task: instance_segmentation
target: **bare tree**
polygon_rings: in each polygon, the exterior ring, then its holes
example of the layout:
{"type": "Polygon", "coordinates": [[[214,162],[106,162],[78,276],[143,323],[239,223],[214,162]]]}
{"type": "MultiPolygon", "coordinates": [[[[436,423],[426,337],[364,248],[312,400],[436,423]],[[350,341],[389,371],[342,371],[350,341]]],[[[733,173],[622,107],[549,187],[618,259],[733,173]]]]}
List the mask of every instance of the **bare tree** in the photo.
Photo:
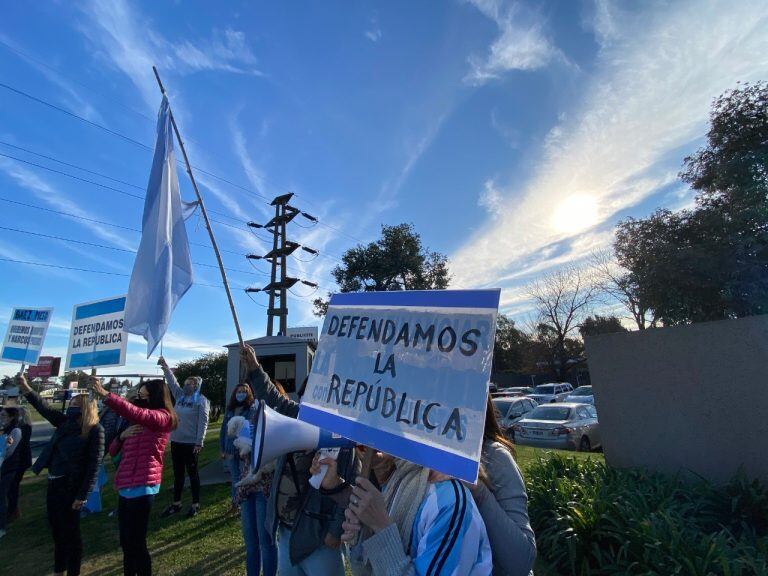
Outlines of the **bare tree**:
{"type": "Polygon", "coordinates": [[[529,288],[529,295],[536,305],[537,313],[536,340],[541,349],[539,355],[545,357],[552,370],[562,381],[571,369],[583,361],[583,346],[579,338],[578,330],[583,319],[587,317],[599,291],[592,270],[570,266],[547,275],[532,283],[529,288]]]}
{"type": "Polygon", "coordinates": [[[609,250],[603,250],[592,255],[592,264],[598,288],[603,293],[621,303],[623,307],[627,310],[640,330],[657,326],[657,320],[654,312],[644,301],[640,294],[639,288],[632,278],[630,272],[620,266],[609,250]]]}

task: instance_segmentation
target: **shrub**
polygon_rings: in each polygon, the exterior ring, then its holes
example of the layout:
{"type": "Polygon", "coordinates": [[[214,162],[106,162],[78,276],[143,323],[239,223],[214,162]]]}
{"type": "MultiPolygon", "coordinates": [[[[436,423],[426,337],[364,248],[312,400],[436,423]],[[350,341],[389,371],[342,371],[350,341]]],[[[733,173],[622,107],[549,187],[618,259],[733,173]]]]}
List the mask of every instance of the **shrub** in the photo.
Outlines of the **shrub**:
{"type": "Polygon", "coordinates": [[[645,575],[657,574],[703,576],[714,575],[731,576],[768,575],[768,487],[741,474],[726,487],[716,487],[704,481],[685,482],[681,479],[637,470],[623,470],[606,467],[602,462],[550,455],[545,459],[540,459],[529,468],[526,475],[531,523],[536,534],[540,557],[558,573],[566,574],[645,575]]]}

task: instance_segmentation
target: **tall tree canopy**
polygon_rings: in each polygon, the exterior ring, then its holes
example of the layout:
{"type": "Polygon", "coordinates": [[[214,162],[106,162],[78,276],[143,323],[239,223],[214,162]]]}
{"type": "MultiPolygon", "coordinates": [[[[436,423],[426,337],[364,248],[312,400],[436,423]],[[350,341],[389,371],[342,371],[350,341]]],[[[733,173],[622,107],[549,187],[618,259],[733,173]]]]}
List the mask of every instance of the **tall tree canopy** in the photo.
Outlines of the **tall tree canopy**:
{"type": "MultiPolygon", "coordinates": [[[[423,246],[420,235],[415,231],[412,224],[403,223],[395,226],[382,225],[381,238],[364,246],[359,245],[346,251],[342,258],[342,264],[333,269],[332,274],[342,292],[412,290],[445,289],[450,281],[447,257],[440,253],[431,251],[423,246]]],[[[327,301],[318,297],[314,302],[316,315],[321,316],[325,314],[327,307],[327,301]]]]}
{"type": "Polygon", "coordinates": [[[522,370],[528,355],[530,346],[530,337],[524,332],[516,327],[515,322],[500,312],[497,317],[497,323],[494,347],[493,368],[494,372],[509,372],[522,370]]]}
{"type": "Polygon", "coordinates": [[[627,330],[622,324],[621,319],[615,316],[604,316],[596,314],[593,316],[587,317],[582,323],[579,328],[579,332],[582,338],[599,334],[604,334],[620,332],[626,332],[627,330]]]}
{"type": "Polygon", "coordinates": [[[629,219],[619,223],[614,248],[619,264],[629,271],[629,279],[638,289],[638,293],[665,325],[738,317],[768,312],[768,83],[762,82],[752,85],[745,85],[727,92],[714,101],[706,146],[685,159],[681,179],[697,191],[694,208],[674,213],[661,209],[646,219],[629,219]]]}
{"type": "Polygon", "coordinates": [[[212,406],[225,406],[227,401],[226,392],[227,352],[205,354],[192,361],[180,362],[174,369],[174,375],[181,384],[190,376],[200,376],[203,380],[202,394],[208,398],[212,406]]]}

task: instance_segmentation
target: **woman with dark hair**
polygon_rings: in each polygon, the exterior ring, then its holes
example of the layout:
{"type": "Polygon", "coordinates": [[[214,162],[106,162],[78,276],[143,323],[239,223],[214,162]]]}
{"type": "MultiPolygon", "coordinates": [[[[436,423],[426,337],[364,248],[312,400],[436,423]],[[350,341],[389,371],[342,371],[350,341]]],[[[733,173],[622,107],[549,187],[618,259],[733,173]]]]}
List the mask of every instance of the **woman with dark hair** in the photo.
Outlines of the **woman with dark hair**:
{"type": "Polygon", "coordinates": [[[54,426],[55,431],[31,469],[38,475],[44,468],[48,468],[48,483],[46,499],[47,514],[54,542],[54,576],[78,576],[80,572],[83,550],[80,528],[80,512],[87,500],[88,495],[95,486],[104,448],[104,432],[98,421],[96,401],[83,394],[72,397],[65,412],[51,408],[30,388],[25,377],[20,374],[16,376],[18,388],[23,392],[26,399],[40,414],[54,426]]]}
{"type": "Polygon", "coordinates": [[[15,511],[18,501],[18,488],[19,474],[23,476],[25,470],[31,466],[31,451],[30,446],[31,426],[24,422],[23,413],[18,407],[7,407],[0,411],[0,431],[7,440],[4,458],[0,467],[0,539],[5,535],[9,513],[15,511]]]}
{"type": "Polygon", "coordinates": [[[140,385],[135,399],[131,403],[105,390],[98,379],[94,378],[90,381],[93,392],[104,399],[104,403],[131,425],[114,439],[109,449],[112,456],[122,453],[115,479],[115,486],[119,493],[118,518],[125,576],[152,576],[151,557],[147,548],[146,539],[150,510],[155,496],[160,490],[165,449],[171,432],[177,427],[178,421],[168,388],[163,379],[147,380],[140,385]]]}
{"type": "MultiPolygon", "coordinates": [[[[340,548],[343,518],[343,510],[329,497],[325,496],[309,484],[310,472],[314,451],[289,453],[277,459],[270,493],[267,501],[266,520],[267,527],[272,534],[277,530],[278,573],[282,576],[304,576],[318,574],[326,576],[344,576],[344,566],[340,548]]],[[[261,400],[276,411],[286,416],[297,418],[300,404],[281,393],[261,366],[253,348],[246,344],[241,349],[241,361],[247,369],[247,378],[256,399],[261,400]]],[[[350,448],[343,448],[339,454],[337,467],[345,478],[351,477],[356,462],[350,448]]]]}
{"type": "Polygon", "coordinates": [[[20,460],[16,469],[16,476],[9,489],[8,496],[8,523],[21,518],[21,511],[19,505],[19,501],[20,485],[25,473],[32,465],[31,442],[32,424],[29,410],[23,407],[18,406],[14,406],[18,411],[18,420],[22,435],[22,448],[19,456],[20,460]]]}
{"type": "Polygon", "coordinates": [[[536,556],[536,545],[534,533],[530,525],[527,506],[527,496],[522,476],[514,458],[515,452],[514,446],[504,435],[498,423],[495,409],[489,394],[487,404],[482,455],[482,462],[486,477],[485,481],[480,481],[474,486],[468,485],[486,526],[493,554],[494,576],[526,576],[531,572],[536,556]]]}
{"type": "Polygon", "coordinates": [[[232,391],[222,423],[220,434],[220,446],[221,458],[228,461],[230,471],[231,489],[231,505],[229,513],[234,515],[240,511],[237,502],[237,492],[236,485],[240,479],[241,461],[237,451],[234,447],[234,439],[227,434],[229,421],[234,417],[241,416],[249,419],[251,407],[254,400],[252,391],[247,384],[241,383],[232,391]]]}

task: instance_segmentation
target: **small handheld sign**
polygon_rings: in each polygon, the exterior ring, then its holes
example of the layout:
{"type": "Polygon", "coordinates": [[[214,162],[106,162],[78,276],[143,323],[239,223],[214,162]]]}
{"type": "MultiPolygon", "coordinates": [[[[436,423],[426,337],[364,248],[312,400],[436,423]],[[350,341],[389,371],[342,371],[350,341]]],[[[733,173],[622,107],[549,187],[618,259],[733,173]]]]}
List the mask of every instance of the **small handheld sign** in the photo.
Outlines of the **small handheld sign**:
{"type": "Polygon", "coordinates": [[[117,366],[122,366],[126,363],[127,334],[123,329],[126,296],[122,296],[74,305],[66,365],[68,370],[117,366]]]}
{"type": "Polygon", "coordinates": [[[478,475],[500,290],[451,291],[421,291],[346,293],[332,296],[320,337],[319,344],[300,409],[299,419],[344,436],[356,442],[470,482],[475,482],[478,475]]]}
{"type": "Polygon", "coordinates": [[[38,361],[54,308],[14,308],[9,322],[0,357],[1,361],[32,365],[36,365],[38,361]]]}

